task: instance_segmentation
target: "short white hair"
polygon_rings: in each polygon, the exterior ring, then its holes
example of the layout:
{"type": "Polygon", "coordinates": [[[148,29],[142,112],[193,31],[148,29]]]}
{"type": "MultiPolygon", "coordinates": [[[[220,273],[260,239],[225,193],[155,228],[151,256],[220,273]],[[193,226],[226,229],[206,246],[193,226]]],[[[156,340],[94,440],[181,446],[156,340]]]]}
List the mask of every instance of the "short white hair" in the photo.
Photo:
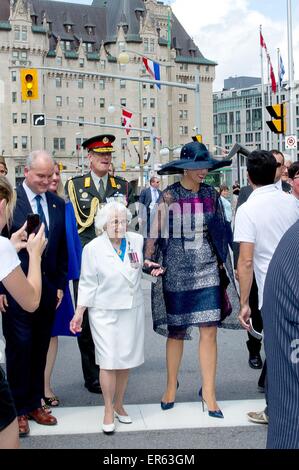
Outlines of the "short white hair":
{"type": "Polygon", "coordinates": [[[106,229],[107,223],[109,219],[117,214],[122,213],[126,215],[127,222],[129,225],[132,219],[132,215],[130,211],[123,203],[117,202],[109,202],[103,206],[98,209],[95,219],[95,230],[97,235],[101,234],[106,229]]]}

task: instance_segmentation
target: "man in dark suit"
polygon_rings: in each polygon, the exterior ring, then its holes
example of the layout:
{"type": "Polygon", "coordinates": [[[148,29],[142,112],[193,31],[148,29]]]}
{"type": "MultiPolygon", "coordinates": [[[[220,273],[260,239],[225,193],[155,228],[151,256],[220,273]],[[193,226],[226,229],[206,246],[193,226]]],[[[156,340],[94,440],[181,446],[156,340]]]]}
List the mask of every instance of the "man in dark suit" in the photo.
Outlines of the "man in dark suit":
{"type": "MultiPolygon", "coordinates": [[[[112,200],[125,202],[134,213],[135,201],[133,190],[131,184],[123,178],[109,174],[113,151],[114,153],[113,143],[115,140],[115,136],[108,134],[102,134],[91,138],[83,142],[83,148],[88,149],[88,157],[90,164],[91,171],[85,175],[77,176],[68,180],[66,187],[66,191],[74,207],[78,229],[79,236],[83,247],[96,237],[94,222],[95,215],[99,207],[107,202],[112,200]]],[[[88,319],[87,311],[83,317],[82,331],[78,338],[78,343],[81,355],[82,367],[85,386],[91,393],[101,393],[99,378],[99,368],[95,362],[95,350],[88,319]]]]}
{"type": "MultiPolygon", "coordinates": [[[[7,376],[17,410],[20,436],[24,436],[29,433],[28,418],[35,420],[38,424],[53,425],[57,423],[56,418],[41,408],[41,400],[44,395],[44,372],[55,312],[63,297],[63,291],[67,282],[67,268],[68,264],[67,253],[65,223],[65,204],[63,200],[47,190],[52,178],[54,170],[54,161],[46,151],[34,151],[28,157],[25,169],[25,179],[22,185],[16,187],[17,199],[11,228],[7,235],[9,236],[23,226],[29,213],[39,214],[40,221],[45,224],[45,231],[48,242],[42,257],[41,267],[42,273],[42,295],[39,307],[34,313],[30,314],[22,309],[6,291],[8,307],[3,315],[3,331],[6,343],[7,376]]],[[[27,274],[29,265],[28,252],[24,249],[19,252],[22,270],[27,274]]]]}
{"type": "Polygon", "coordinates": [[[142,227],[142,233],[144,237],[150,236],[150,232],[151,224],[155,208],[156,208],[156,204],[162,192],[160,191],[159,187],[160,181],[158,177],[152,176],[150,180],[150,184],[149,188],[143,190],[140,195],[139,200],[139,222],[142,227]]]}

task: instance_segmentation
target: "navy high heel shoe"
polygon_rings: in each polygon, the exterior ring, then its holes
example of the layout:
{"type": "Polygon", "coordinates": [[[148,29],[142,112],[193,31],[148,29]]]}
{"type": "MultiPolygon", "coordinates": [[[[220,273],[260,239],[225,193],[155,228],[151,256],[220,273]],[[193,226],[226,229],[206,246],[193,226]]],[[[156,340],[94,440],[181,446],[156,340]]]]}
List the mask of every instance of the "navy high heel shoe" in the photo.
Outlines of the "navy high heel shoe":
{"type": "MultiPolygon", "coordinates": [[[[208,413],[210,417],[220,418],[224,418],[224,416],[221,410],[219,409],[214,411],[208,410],[208,413]]],[[[204,401],[202,393],[202,389],[201,387],[198,394],[202,404],[202,409],[204,413],[205,410],[205,399],[204,401]]]]}
{"type": "MultiPolygon", "coordinates": [[[[165,411],[166,410],[172,409],[174,407],[174,403],[176,402],[167,402],[169,403],[161,401],[161,409],[165,411]]],[[[179,381],[177,381],[177,390],[179,387],[179,381]]]]}

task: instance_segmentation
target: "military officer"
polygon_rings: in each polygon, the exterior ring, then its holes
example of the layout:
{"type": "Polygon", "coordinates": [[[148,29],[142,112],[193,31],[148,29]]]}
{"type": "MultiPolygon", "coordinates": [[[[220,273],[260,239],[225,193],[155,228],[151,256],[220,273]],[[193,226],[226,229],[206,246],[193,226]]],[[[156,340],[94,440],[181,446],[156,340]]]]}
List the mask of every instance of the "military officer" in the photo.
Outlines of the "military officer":
{"type": "MultiPolygon", "coordinates": [[[[115,136],[111,135],[100,135],[91,138],[83,142],[82,147],[88,150],[88,157],[90,164],[90,172],[85,175],[80,176],[76,176],[68,180],[66,189],[74,208],[80,239],[83,247],[96,237],[94,223],[94,219],[99,206],[113,199],[117,200],[125,198],[128,207],[135,202],[132,187],[125,179],[117,176],[113,176],[108,173],[111,163],[115,136]]],[[[94,344],[92,338],[87,314],[85,314],[83,322],[81,335],[77,338],[80,349],[85,386],[90,392],[97,393],[101,392],[99,381],[99,369],[95,362],[94,344]]]]}

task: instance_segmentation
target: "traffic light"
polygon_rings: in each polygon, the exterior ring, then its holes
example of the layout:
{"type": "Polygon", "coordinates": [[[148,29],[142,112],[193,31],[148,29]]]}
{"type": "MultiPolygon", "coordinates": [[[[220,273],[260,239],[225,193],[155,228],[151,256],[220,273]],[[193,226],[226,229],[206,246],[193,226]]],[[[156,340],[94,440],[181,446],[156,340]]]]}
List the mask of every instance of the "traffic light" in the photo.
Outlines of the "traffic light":
{"type": "Polygon", "coordinates": [[[271,106],[267,106],[266,108],[273,119],[271,121],[267,121],[267,125],[269,126],[270,130],[276,134],[285,134],[286,130],[286,106],[285,102],[280,104],[273,105],[271,106]]]}
{"type": "Polygon", "coordinates": [[[38,99],[38,74],[37,69],[22,69],[20,70],[21,76],[21,82],[22,100],[25,101],[30,100],[34,100],[38,99]]]}

